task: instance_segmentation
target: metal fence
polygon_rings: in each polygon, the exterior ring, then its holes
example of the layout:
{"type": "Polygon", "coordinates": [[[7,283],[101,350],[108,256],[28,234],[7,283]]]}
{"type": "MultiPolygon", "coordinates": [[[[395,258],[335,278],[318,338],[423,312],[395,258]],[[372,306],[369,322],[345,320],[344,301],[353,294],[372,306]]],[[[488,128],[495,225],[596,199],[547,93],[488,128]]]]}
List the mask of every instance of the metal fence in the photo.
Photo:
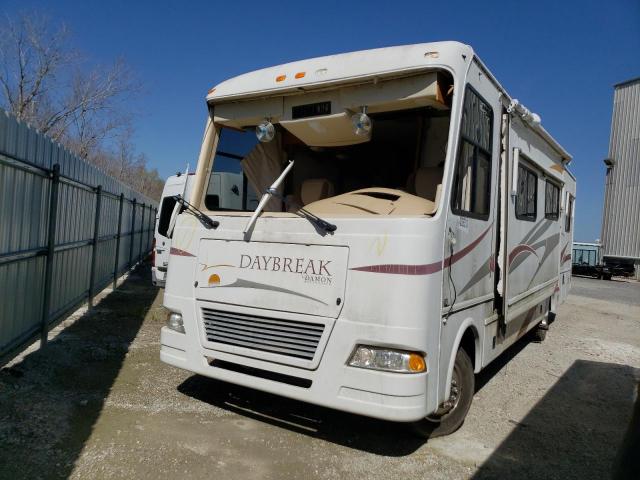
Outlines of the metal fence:
{"type": "Polygon", "coordinates": [[[49,329],[87,299],[91,305],[95,295],[110,282],[116,283],[117,278],[143,258],[151,248],[157,206],[156,202],[135,191],[75,156],[43,135],[0,110],[0,366],[38,337],[45,343],[49,329]]]}

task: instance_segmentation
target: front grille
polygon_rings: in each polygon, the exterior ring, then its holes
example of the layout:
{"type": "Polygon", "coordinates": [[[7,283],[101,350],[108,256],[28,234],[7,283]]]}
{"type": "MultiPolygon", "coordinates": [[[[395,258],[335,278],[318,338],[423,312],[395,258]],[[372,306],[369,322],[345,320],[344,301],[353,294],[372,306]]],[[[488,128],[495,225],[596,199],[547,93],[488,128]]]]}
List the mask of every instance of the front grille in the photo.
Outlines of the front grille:
{"type": "Polygon", "coordinates": [[[204,329],[207,341],[222,344],[248,348],[254,350],[274,353],[309,360],[313,359],[324,329],[322,324],[276,319],[267,317],[226,312],[211,309],[203,308],[202,312],[204,329]]]}

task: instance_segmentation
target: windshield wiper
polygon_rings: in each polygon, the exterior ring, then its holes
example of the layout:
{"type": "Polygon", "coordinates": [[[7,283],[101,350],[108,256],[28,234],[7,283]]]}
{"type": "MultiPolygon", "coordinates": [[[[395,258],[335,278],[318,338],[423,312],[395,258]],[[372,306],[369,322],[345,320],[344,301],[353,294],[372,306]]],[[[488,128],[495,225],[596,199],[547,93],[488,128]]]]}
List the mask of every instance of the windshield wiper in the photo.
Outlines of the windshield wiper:
{"type": "Polygon", "coordinates": [[[295,213],[300,216],[310,221],[317,226],[322,229],[328,232],[333,232],[337,230],[337,226],[323,219],[312,213],[303,207],[294,202],[292,202],[282,195],[276,192],[273,192],[273,195],[282,200],[284,204],[288,207],[292,207],[296,209],[295,213]]]}
{"type": "Polygon", "coordinates": [[[269,188],[267,188],[253,214],[246,226],[243,232],[246,235],[255,223],[257,218],[264,208],[267,203],[271,198],[272,196],[277,195],[277,190],[280,185],[294,164],[294,160],[289,160],[289,164],[287,166],[269,188]]]}
{"type": "MultiPolygon", "coordinates": [[[[337,227],[336,225],[326,221],[314,214],[310,212],[303,207],[300,207],[295,213],[302,217],[307,219],[322,229],[328,232],[332,232],[336,231],[337,227]]],[[[286,202],[287,204],[286,200],[282,199],[286,202]]]]}
{"type": "Polygon", "coordinates": [[[174,200],[179,203],[190,213],[194,216],[206,227],[216,229],[219,225],[218,221],[213,220],[201,211],[196,207],[185,200],[180,194],[173,196],[174,200]]]}
{"type": "MultiPolygon", "coordinates": [[[[246,235],[254,224],[267,202],[273,197],[278,198],[284,202],[286,206],[290,206],[292,204],[285,197],[276,191],[293,166],[295,161],[289,159],[289,163],[280,175],[269,188],[267,188],[251,218],[247,224],[243,233],[246,235]]],[[[320,228],[328,232],[334,232],[337,228],[337,226],[326,221],[314,214],[310,212],[303,207],[299,207],[295,213],[300,216],[307,219],[320,228]]]]}

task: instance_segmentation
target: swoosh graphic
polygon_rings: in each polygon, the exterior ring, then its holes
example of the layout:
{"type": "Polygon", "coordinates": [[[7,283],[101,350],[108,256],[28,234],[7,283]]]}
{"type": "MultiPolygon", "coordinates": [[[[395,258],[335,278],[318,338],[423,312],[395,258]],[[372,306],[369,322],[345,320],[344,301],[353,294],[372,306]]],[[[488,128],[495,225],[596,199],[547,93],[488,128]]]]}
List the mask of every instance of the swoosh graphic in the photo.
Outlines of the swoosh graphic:
{"type": "Polygon", "coordinates": [[[563,248],[560,257],[561,255],[561,263],[563,264],[565,263],[572,258],[572,254],[570,253],[565,255],[565,253],[569,244],[569,241],[563,248]]]}
{"type": "Polygon", "coordinates": [[[509,266],[521,253],[531,253],[537,257],[537,252],[530,246],[525,244],[521,244],[513,248],[509,255],[509,266]]]}
{"type": "Polygon", "coordinates": [[[243,279],[236,279],[236,281],[230,284],[207,287],[200,287],[203,288],[227,288],[231,287],[238,288],[242,288],[257,289],[285,293],[304,298],[320,303],[327,306],[328,304],[318,299],[295,291],[272,285],[255,282],[243,279]]]}
{"type": "Polygon", "coordinates": [[[426,275],[434,273],[455,263],[463,258],[471,252],[483,239],[492,228],[491,223],[484,232],[479,237],[464,248],[443,260],[427,264],[412,265],[406,264],[384,264],[363,266],[350,268],[350,270],[374,273],[392,274],[413,275],[426,275]]]}
{"type": "Polygon", "coordinates": [[[200,271],[204,271],[211,268],[224,267],[228,267],[235,268],[235,266],[230,264],[224,264],[208,265],[203,263],[199,264],[202,265],[202,270],[200,271]]]}
{"type": "Polygon", "coordinates": [[[177,248],[171,247],[170,250],[170,255],[193,257],[196,255],[191,254],[191,253],[177,248]]]}

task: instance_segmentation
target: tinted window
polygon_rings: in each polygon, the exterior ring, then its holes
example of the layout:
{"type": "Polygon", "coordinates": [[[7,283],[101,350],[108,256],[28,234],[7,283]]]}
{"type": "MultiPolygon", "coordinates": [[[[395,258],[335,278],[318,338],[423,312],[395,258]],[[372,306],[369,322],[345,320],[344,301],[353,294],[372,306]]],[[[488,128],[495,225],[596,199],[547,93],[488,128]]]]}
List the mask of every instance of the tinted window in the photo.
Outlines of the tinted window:
{"type": "Polygon", "coordinates": [[[555,184],[547,180],[545,188],[545,218],[550,219],[557,220],[559,217],[559,202],[560,188],[555,184]]]}
{"type": "Polygon", "coordinates": [[[489,215],[491,178],[492,115],[492,111],[488,104],[471,88],[467,87],[465,94],[461,127],[461,138],[457,161],[452,202],[452,208],[455,213],[476,218],[487,219],[489,215]]]}
{"type": "Polygon", "coordinates": [[[518,165],[518,186],[516,202],[516,218],[529,221],[535,221],[537,214],[537,175],[532,170],[522,165],[518,165]]]}

